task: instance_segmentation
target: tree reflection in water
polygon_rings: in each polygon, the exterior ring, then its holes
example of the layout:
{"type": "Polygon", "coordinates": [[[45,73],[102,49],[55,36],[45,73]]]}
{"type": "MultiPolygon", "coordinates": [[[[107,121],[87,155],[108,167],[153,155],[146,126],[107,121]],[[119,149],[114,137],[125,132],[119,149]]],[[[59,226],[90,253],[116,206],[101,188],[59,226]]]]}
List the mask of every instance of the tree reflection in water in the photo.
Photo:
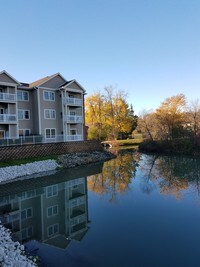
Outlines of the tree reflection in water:
{"type": "Polygon", "coordinates": [[[178,199],[180,199],[184,190],[190,187],[196,190],[199,196],[200,190],[200,158],[194,158],[175,156],[146,155],[143,155],[142,159],[144,159],[140,163],[140,169],[144,175],[144,179],[143,183],[142,188],[144,192],[149,193],[153,187],[158,186],[161,193],[164,194],[170,194],[174,195],[178,199]]]}
{"type": "Polygon", "coordinates": [[[200,196],[200,159],[181,156],[167,156],[155,154],[149,155],[141,154],[134,152],[130,152],[126,151],[122,151],[118,154],[117,158],[104,163],[102,173],[88,177],[88,189],[102,195],[106,194],[110,194],[110,201],[116,200],[117,194],[121,194],[129,190],[132,179],[136,177],[140,179],[140,184],[142,192],[146,194],[151,194],[155,189],[159,190],[161,194],[173,195],[179,200],[182,196],[183,192],[187,189],[194,191],[200,196]],[[143,174],[137,176],[139,173],[143,174]]]}
{"type": "Polygon", "coordinates": [[[140,159],[140,154],[131,152],[132,153],[126,152],[122,152],[118,154],[117,158],[104,163],[102,173],[94,175],[88,177],[88,189],[95,192],[99,194],[110,194],[110,201],[116,200],[117,194],[121,194],[129,190],[129,185],[131,184],[132,180],[135,176],[137,166],[140,159]]]}

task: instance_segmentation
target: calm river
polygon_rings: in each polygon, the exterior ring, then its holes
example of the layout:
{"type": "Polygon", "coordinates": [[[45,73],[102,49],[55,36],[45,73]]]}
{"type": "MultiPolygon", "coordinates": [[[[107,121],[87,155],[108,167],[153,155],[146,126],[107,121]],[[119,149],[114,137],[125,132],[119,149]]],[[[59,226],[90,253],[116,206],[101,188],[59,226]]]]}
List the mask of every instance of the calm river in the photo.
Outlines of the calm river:
{"type": "Polygon", "coordinates": [[[40,266],[57,267],[61,266],[70,267],[107,267],[200,267],[200,160],[188,157],[163,156],[139,154],[131,150],[121,150],[117,158],[101,164],[61,171],[57,173],[22,181],[14,182],[0,186],[0,220],[13,231],[13,239],[18,240],[25,245],[28,252],[33,255],[38,255],[41,259],[40,266]]]}

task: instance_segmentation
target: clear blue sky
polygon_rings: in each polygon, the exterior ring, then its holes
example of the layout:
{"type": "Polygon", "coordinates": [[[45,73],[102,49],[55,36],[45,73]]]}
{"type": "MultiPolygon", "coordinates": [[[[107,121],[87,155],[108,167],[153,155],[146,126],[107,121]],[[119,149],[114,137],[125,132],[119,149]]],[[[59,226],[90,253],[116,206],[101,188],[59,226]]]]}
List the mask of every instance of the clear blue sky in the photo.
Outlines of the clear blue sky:
{"type": "Polygon", "coordinates": [[[69,80],[74,78],[83,85],[89,95],[98,90],[103,90],[104,86],[113,85],[118,89],[128,92],[128,101],[133,104],[136,114],[143,109],[157,108],[165,98],[183,92],[189,100],[199,98],[200,86],[200,0],[194,0],[55,0],[36,0],[32,1],[22,0],[0,0],[0,70],[6,70],[17,79],[24,82],[31,82],[45,76],[58,72],[69,80]]]}

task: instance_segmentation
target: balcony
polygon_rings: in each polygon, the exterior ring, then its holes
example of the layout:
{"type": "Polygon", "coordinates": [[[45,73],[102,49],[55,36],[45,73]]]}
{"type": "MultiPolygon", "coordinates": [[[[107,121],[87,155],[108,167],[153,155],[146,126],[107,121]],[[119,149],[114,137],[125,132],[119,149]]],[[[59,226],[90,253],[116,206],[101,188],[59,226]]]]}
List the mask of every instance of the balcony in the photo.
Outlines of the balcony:
{"type": "Polygon", "coordinates": [[[8,123],[6,124],[16,123],[17,121],[17,116],[14,114],[0,114],[0,123],[8,123]]]}
{"type": "Polygon", "coordinates": [[[82,141],[83,140],[83,136],[81,135],[67,135],[66,137],[66,141],[82,141]]]}
{"type": "Polygon", "coordinates": [[[74,98],[70,97],[71,98],[67,97],[69,98],[64,98],[64,101],[63,99],[64,104],[70,105],[73,106],[83,106],[83,102],[82,99],[78,98],[74,98]]]}
{"type": "Polygon", "coordinates": [[[66,121],[68,123],[83,123],[83,116],[71,115],[65,115],[64,117],[64,121],[66,121]]]}
{"type": "Polygon", "coordinates": [[[0,102],[8,102],[6,103],[11,102],[16,102],[16,94],[4,93],[0,93],[0,102]]]}

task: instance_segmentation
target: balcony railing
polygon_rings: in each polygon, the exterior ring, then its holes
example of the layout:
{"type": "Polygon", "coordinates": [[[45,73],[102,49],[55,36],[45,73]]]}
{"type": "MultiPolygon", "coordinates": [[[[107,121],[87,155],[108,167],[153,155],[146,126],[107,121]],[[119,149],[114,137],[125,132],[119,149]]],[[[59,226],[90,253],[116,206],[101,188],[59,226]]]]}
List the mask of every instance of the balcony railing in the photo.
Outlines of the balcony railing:
{"type": "Polygon", "coordinates": [[[17,116],[14,114],[0,114],[0,123],[15,123],[17,120],[17,116]]]}
{"type": "Polygon", "coordinates": [[[71,98],[67,97],[69,98],[64,98],[64,104],[76,106],[82,106],[83,104],[83,103],[82,99],[78,98],[71,98]]]}
{"type": "MultiPolygon", "coordinates": [[[[44,137],[46,136],[38,135],[32,135],[28,136],[24,136],[16,137],[18,136],[0,138],[0,147],[3,146],[21,145],[45,143],[56,143],[63,142],[78,141],[82,141],[83,139],[83,135],[66,135],[68,136],[60,135],[55,135],[55,137],[49,138],[44,137]]],[[[1,124],[1,120],[0,122],[1,124]]]]}
{"type": "Polygon", "coordinates": [[[83,136],[81,135],[67,135],[67,141],[79,141],[83,140],[83,136]]]}
{"type": "Polygon", "coordinates": [[[65,115],[64,118],[65,121],[71,123],[82,123],[83,121],[83,116],[71,115],[65,115]]]}
{"type": "Polygon", "coordinates": [[[8,102],[12,101],[10,102],[16,101],[16,94],[4,93],[0,93],[0,101],[8,102]]]}

